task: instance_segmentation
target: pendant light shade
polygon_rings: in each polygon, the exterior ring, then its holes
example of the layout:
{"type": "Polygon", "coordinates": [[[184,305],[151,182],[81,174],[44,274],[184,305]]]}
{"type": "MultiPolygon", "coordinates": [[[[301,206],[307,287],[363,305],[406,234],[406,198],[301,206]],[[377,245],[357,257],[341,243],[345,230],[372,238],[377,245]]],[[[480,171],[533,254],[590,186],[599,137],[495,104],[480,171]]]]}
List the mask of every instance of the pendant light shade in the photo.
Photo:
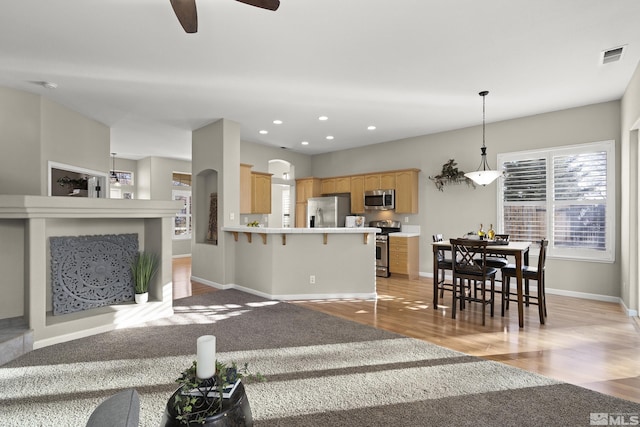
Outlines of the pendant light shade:
{"type": "Polygon", "coordinates": [[[465,176],[472,180],[476,184],[484,186],[491,183],[503,174],[497,170],[492,170],[488,164],[486,157],[485,134],[485,99],[489,92],[487,91],[483,91],[478,94],[483,97],[483,113],[482,134],[481,161],[480,165],[477,171],[473,172],[465,173],[465,176]]]}

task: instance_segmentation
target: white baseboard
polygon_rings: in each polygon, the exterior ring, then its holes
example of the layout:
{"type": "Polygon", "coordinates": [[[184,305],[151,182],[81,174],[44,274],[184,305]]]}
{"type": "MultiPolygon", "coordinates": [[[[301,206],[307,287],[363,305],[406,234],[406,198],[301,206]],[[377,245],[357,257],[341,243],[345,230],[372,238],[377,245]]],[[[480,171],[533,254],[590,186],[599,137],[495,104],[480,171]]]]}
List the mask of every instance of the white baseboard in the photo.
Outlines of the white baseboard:
{"type": "Polygon", "coordinates": [[[190,279],[196,282],[222,290],[229,289],[236,289],[253,295],[272,300],[290,301],[293,300],[313,300],[318,299],[322,300],[335,299],[352,299],[375,300],[377,297],[377,293],[342,293],[320,294],[287,294],[277,295],[265,293],[260,291],[235,284],[228,284],[224,285],[193,276],[190,279]]]}
{"type": "MultiPolygon", "coordinates": [[[[599,301],[617,303],[622,307],[626,315],[630,317],[638,316],[638,311],[636,310],[630,309],[625,305],[623,300],[619,297],[597,294],[588,293],[549,288],[546,288],[546,293],[555,295],[566,296],[576,298],[599,301]]],[[[422,277],[433,278],[433,273],[421,272],[418,274],[422,277]]],[[[452,279],[452,276],[447,275],[445,278],[452,279]]],[[[512,283],[511,287],[515,289],[515,284],[512,283]]]]}

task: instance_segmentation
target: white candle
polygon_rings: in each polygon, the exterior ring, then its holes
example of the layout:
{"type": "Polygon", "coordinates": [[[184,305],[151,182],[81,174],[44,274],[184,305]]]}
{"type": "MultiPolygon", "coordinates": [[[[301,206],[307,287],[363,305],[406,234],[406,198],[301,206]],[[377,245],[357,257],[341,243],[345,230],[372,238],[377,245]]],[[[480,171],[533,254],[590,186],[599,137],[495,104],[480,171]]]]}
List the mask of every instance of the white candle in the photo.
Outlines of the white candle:
{"type": "Polygon", "coordinates": [[[200,336],[197,340],[197,363],[196,374],[199,379],[207,379],[213,377],[215,373],[216,351],[216,337],[212,335],[206,335],[204,336],[200,336]]]}

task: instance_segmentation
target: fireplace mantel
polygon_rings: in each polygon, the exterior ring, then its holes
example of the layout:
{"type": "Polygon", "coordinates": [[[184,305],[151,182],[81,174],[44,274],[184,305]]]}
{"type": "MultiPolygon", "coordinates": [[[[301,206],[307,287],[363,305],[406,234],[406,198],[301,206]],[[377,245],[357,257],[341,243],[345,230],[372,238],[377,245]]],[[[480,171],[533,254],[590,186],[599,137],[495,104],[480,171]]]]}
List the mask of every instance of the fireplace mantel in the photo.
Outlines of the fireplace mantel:
{"type": "Polygon", "coordinates": [[[0,285],[4,293],[3,298],[8,298],[7,306],[0,306],[4,311],[15,310],[7,316],[2,313],[3,317],[23,317],[33,331],[34,349],[111,330],[131,324],[172,315],[172,231],[173,217],[183,207],[180,201],[134,200],[81,198],[20,195],[0,195],[0,269],[4,272],[0,277],[0,285]],[[139,249],[156,253],[160,261],[158,271],[150,288],[150,301],[146,304],[126,303],[56,316],[51,315],[51,281],[49,236],[74,236],[137,233],[139,238],[139,249]],[[18,307],[22,302],[23,308],[18,307]]]}

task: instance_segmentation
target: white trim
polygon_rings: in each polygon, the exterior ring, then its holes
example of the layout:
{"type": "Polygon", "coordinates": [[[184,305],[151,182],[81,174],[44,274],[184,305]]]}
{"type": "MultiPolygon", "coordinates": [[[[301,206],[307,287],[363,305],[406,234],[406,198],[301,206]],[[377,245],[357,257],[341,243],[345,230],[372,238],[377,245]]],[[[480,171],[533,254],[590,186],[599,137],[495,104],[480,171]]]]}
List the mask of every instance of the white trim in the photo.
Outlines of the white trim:
{"type": "Polygon", "coordinates": [[[193,276],[190,277],[192,281],[219,289],[223,290],[230,289],[235,289],[267,299],[284,301],[299,300],[312,300],[319,299],[323,300],[334,299],[352,299],[373,300],[377,299],[377,293],[345,293],[323,294],[291,294],[273,295],[235,284],[230,284],[222,285],[218,283],[210,281],[193,276]]]}
{"type": "Polygon", "coordinates": [[[91,175],[98,178],[102,190],[101,192],[103,196],[99,198],[107,198],[106,196],[108,188],[107,187],[107,174],[103,172],[98,171],[52,161],[47,161],[47,195],[52,197],[51,191],[52,181],[51,183],[52,169],[57,169],[66,170],[72,172],[84,174],[91,175]]]}
{"type": "MultiPolygon", "coordinates": [[[[524,160],[535,158],[545,158],[547,163],[547,177],[553,176],[553,156],[577,153],[587,153],[595,151],[605,151],[607,155],[607,198],[604,204],[606,208],[606,231],[605,235],[606,241],[604,251],[580,248],[561,248],[555,247],[553,237],[553,210],[556,204],[553,198],[553,180],[547,179],[547,197],[544,203],[547,213],[547,237],[550,242],[548,253],[548,257],[552,259],[566,259],[580,261],[611,263],[615,262],[615,255],[616,241],[615,237],[616,223],[616,213],[615,194],[616,190],[615,143],[613,139],[593,142],[506,153],[498,153],[497,158],[498,168],[503,168],[504,162],[524,160]]],[[[497,195],[496,199],[498,219],[498,228],[500,232],[504,232],[504,204],[502,200],[503,183],[497,187],[497,195]]]]}

